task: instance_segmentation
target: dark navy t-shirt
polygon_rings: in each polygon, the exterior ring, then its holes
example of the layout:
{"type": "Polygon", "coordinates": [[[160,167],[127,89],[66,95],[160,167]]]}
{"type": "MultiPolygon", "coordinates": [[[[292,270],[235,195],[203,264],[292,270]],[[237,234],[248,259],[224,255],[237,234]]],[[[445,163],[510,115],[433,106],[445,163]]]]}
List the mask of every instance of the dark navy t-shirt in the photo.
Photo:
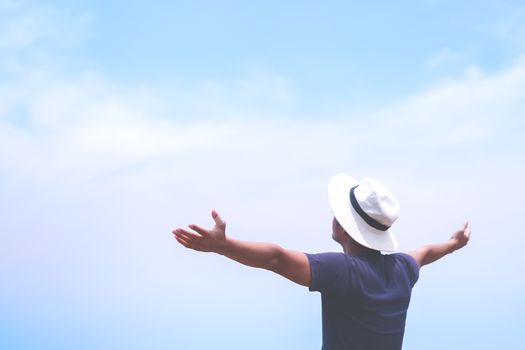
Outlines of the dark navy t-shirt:
{"type": "Polygon", "coordinates": [[[388,350],[401,349],[405,325],[406,316],[412,289],[419,276],[419,268],[415,260],[409,255],[402,253],[384,255],[375,251],[370,251],[355,257],[344,253],[331,253],[307,254],[311,270],[311,282],[310,291],[320,291],[322,298],[323,350],[388,350]]]}

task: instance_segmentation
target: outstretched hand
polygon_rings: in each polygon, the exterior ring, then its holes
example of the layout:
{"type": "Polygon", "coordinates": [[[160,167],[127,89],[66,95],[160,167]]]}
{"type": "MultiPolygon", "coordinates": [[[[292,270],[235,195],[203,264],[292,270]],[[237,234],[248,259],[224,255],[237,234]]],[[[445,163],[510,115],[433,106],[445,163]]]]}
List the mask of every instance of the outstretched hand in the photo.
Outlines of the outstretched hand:
{"type": "Polygon", "coordinates": [[[191,230],[180,228],[175,229],[172,231],[177,241],[185,247],[199,251],[206,252],[218,252],[224,244],[226,240],[225,230],[226,224],[214,209],[211,214],[215,224],[211,229],[206,229],[194,224],[188,225],[191,230]]]}
{"type": "Polygon", "coordinates": [[[450,239],[454,244],[455,249],[459,249],[465,246],[468,242],[470,238],[470,227],[468,222],[465,222],[451,237],[450,239]]]}

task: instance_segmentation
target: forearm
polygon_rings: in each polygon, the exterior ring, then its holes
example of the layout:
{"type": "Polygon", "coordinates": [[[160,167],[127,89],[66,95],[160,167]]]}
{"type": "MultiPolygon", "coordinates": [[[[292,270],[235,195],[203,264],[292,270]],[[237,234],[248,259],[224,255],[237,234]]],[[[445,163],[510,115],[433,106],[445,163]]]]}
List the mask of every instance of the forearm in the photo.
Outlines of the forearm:
{"type": "Polygon", "coordinates": [[[457,249],[457,244],[452,240],[445,241],[447,242],[436,244],[430,244],[425,246],[421,248],[424,252],[424,256],[422,260],[422,265],[429,264],[444,257],[444,256],[453,252],[457,249]]]}
{"type": "Polygon", "coordinates": [[[279,264],[279,260],[282,255],[283,248],[278,245],[271,243],[249,242],[231,238],[227,238],[215,252],[245,265],[258,268],[262,268],[274,271],[279,264]]]}
{"type": "Polygon", "coordinates": [[[465,246],[468,242],[470,238],[470,227],[468,222],[465,222],[451,237],[448,241],[438,244],[429,244],[409,253],[416,261],[420,267],[433,262],[465,246]]]}

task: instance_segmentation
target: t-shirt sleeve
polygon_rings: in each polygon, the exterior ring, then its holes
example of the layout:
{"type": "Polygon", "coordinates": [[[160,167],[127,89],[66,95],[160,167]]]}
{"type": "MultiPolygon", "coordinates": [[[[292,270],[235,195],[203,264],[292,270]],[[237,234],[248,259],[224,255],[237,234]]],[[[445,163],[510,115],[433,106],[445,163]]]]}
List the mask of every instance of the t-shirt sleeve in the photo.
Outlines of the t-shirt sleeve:
{"type": "Polygon", "coordinates": [[[321,253],[317,254],[306,254],[310,265],[311,275],[311,283],[309,289],[311,291],[316,291],[321,292],[333,290],[338,284],[341,281],[345,278],[345,261],[346,261],[344,253],[321,253]]]}
{"type": "Polygon", "coordinates": [[[420,268],[418,264],[414,258],[410,255],[405,253],[400,253],[399,255],[403,260],[407,268],[408,272],[408,274],[411,280],[412,286],[414,286],[417,281],[419,277],[419,272],[420,268]]]}

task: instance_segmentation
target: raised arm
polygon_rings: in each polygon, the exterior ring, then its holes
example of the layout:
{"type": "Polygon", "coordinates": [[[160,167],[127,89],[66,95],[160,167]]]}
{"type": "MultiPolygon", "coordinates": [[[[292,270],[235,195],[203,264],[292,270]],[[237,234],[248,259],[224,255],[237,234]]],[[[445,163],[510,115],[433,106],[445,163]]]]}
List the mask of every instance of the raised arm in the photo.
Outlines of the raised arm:
{"type": "Polygon", "coordinates": [[[448,241],[438,244],[432,244],[426,245],[414,251],[407,253],[415,259],[420,267],[431,263],[441,258],[446,255],[455,251],[463,247],[468,243],[470,236],[470,230],[469,223],[465,222],[451,237],[448,241]]]}
{"type": "Polygon", "coordinates": [[[261,268],[275,272],[294,282],[305,286],[309,286],[311,281],[310,272],[310,266],[307,258],[304,253],[285,249],[273,243],[265,243],[251,242],[234,239],[226,236],[225,232],[226,224],[221,218],[216,211],[212,211],[212,217],[216,223],[212,229],[206,229],[194,224],[188,226],[191,230],[180,228],[173,230],[173,233],[178,242],[187,248],[204,252],[212,252],[220,254],[245,265],[258,268],[261,268]]]}

